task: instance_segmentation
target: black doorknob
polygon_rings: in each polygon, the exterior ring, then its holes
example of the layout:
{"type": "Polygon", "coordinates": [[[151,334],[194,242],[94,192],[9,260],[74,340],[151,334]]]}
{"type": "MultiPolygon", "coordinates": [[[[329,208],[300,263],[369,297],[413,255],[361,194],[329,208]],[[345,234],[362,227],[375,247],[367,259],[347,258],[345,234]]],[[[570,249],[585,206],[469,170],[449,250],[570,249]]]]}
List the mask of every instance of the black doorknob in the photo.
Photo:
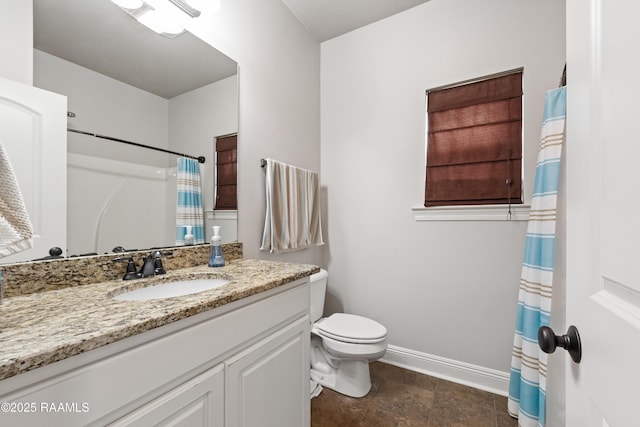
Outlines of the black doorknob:
{"type": "Polygon", "coordinates": [[[549,326],[543,326],[538,329],[538,342],[542,351],[549,354],[553,353],[558,346],[568,351],[572,359],[575,363],[579,363],[581,360],[581,340],[577,329],[575,326],[571,325],[568,329],[566,334],[561,336],[555,335],[554,331],[549,326]]]}

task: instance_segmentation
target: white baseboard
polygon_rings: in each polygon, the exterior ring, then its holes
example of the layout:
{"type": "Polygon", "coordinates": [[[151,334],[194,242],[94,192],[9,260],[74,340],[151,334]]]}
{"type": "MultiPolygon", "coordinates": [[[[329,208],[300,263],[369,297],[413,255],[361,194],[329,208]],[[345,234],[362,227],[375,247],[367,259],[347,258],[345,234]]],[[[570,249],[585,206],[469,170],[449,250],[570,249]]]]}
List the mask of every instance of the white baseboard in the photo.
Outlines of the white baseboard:
{"type": "Polygon", "coordinates": [[[503,396],[508,396],[509,373],[495,370],[471,364],[411,350],[389,344],[386,354],[380,361],[414,371],[486,391],[503,396]]]}

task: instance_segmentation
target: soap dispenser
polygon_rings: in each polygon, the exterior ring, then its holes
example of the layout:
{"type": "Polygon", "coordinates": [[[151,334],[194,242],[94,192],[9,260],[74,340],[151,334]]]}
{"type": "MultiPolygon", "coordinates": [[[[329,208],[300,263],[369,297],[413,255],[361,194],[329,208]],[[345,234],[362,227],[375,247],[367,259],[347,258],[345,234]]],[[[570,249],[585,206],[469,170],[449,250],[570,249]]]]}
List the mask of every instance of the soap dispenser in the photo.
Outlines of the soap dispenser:
{"type": "Polygon", "coordinates": [[[194,245],[194,236],[192,233],[192,226],[190,225],[185,225],[186,232],[184,236],[184,244],[187,245],[194,245]]]}
{"type": "Polygon", "coordinates": [[[213,226],[213,234],[211,242],[211,253],[208,265],[210,267],[220,267],[225,265],[221,244],[222,239],[220,235],[220,226],[213,226]]]}

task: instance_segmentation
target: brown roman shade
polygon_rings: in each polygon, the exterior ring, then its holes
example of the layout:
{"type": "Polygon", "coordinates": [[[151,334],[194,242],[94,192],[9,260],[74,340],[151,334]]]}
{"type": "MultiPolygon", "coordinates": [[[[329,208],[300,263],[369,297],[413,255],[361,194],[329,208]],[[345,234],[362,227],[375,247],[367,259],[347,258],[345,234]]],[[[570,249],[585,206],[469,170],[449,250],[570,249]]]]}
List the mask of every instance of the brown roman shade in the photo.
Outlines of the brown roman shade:
{"type": "Polygon", "coordinates": [[[237,135],[233,134],[216,138],[216,193],[215,210],[237,210],[237,135]]]}
{"type": "Polygon", "coordinates": [[[522,137],[522,71],[458,86],[429,91],[427,96],[428,124],[427,163],[425,190],[425,206],[497,204],[510,203],[522,203],[521,189],[522,137]]]}

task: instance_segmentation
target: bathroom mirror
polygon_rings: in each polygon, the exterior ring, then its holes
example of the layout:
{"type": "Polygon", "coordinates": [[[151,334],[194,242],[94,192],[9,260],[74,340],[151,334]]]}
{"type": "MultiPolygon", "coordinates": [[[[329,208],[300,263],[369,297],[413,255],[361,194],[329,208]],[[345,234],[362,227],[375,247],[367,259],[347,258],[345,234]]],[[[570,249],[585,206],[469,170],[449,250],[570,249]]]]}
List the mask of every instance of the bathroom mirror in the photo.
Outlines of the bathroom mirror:
{"type": "MultiPolygon", "coordinates": [[[[209,229],[213,218],[214,155],[216,137],[237,132],[238,112],[237,63],[187,31],[171,38],[153,32],[142,25],[109,0],[34,0],[34,86],[68,96],[68,128],[98,134],[196,156],[205,156],[206,162],[200,165],[205,227],[209,229]]],[[[110,252],[117,246],[132,249],[173,246],[176,240],[175,223],[177,156],[68,131],[67,256],[110,252]]],[[[224,212],[226,241],[235,240],[237,233],[237,212],[224,212]]]]}

